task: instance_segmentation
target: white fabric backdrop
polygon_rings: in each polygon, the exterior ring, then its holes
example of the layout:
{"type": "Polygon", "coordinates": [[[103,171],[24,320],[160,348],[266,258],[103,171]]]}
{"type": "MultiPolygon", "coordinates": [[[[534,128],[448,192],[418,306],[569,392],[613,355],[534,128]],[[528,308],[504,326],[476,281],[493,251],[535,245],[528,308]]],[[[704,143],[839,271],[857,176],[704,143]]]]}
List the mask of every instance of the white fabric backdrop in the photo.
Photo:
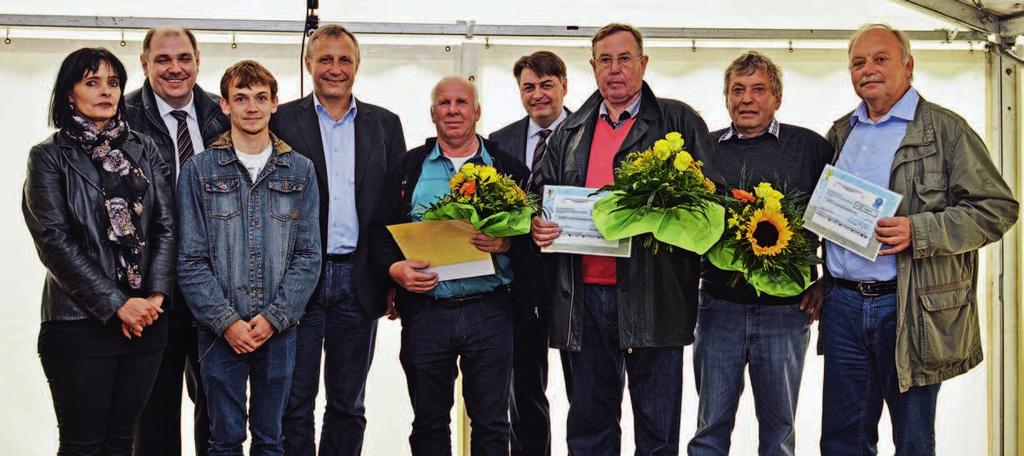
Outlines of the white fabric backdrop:
{"type": "MultiPolygon", "coordinates": [[[[31,456],[55,454],[57,431],[46,383],[35,352],[42,270],[20,215],[21,188],[28,148],[50,134],[45,121],[49,94],[59,62],[68,52],[82,46],[106,46],[119,55],[129,69],[129,89],[137,88],[142,80],[137,56],[141,47],[136,40],[121,48],[116,41],[17,39],[10,45],[0,45],[0,86],[4,87],[0,120],[12,160],[0,173],[0,248],[7,256],[0,263],[0,277],[5,277],[7,304],[0,308],[0,345],[6,348],[0,368],[0,388],[7,398],[0,424],[0,453],[31,456]]],[[[361,99],[388,107],[402,117],[408,146],[415,146],[434,133],[427,111],[430,87],[437,79],[456,70],[457,49],[446,53],[441,45],[384,45],[363,47],[363,60],[355,91],[361,99]]],[[[784,102],[777,116],[781,121],[806,126],[824,134],[833,120],[857,104],[845,68],[844,49],[795,50],[776,49],[764,51],[782,66],[785,76],[784,102]]],[[[695,53],[686,48],[651,48],[647,79],[659,96],[682,99],[697,109],[713,130],[729,123],[722,96],[722,69],[743,49],[699,48],[695,53]]],[[[408,454],[407,437],[411,420],[404,376],[398,362],[399,322],[381,322],[375,359],[366,395],[368,427],[364,454],[408,454]]],[[[985,105],[984,54],[961,51],[918,51],[915,85],[924,97],[958,111],[978,132],[985,132],[985,105]]],[[[945,384],[939,398],[937,433],[939,455],[987,454],[986,364],[966,375],[945,384]]],[[[297,45],[241,43],[237,49],[219,43],[201,45],[200,86],[216,92],[222,70],[237,59],[257,58],[278,77],[282,102],[298,97],[297,45]]],[[[494,46],[482,50],[478,78],[484,114],[479,130],[483,135],[523,116],[511,72],[514,60],[534,47],[494,46]]],[[[798,454],[817,454],[821,404],[822,359],[814,354],[815,333],[807,358],[797,424],[798,454]]],[[[588,48],[554,48],[569,64],[569,107],[576,108],[595,88],[587,61],[588,48]]],[[[557,353],[552,350],[549,395],[552,401],[554,454],[565,454],[564,421],[567,409],[557,353]]],[[[757,428],[749,393],[741,401],[732,454],[756,454],[757,428]]],[[[681,439],[683,448],[695,427],[696,396],[687,348],[681,439]]],[[[627,398],[624,402],[623,454],[632,454],[632,425],[627,398]]],[[[883,454],[893,452],[887,418],[883,417],[880,449],[883,454]]],[[[186,405],[183,429],[190,429],[190,405],[186,405]]],[[[186,455],[192,444],[185,438],[186,455]]]]}

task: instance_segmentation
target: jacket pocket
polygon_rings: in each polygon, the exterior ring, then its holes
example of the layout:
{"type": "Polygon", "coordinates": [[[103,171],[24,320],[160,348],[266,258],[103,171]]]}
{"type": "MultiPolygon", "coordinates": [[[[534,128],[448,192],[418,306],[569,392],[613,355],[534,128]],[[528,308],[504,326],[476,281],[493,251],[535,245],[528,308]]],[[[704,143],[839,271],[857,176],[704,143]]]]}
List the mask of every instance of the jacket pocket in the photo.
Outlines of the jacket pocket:
{"type": "Polygon", "coordinates": [[[239,215],[241,203],[240,188],[240,181],[238,177],[215,179],[208,180],[203,183],[207,202],[207,210],[211,218],[227,219],[239,215]]]}
{"type": "Polygon", "coordinates": [[[935,212],[940,211],[948,206],[947,194],[948,184],[946,177],[940,173],[924,173],[914,183],[915,189],[915,193],[920,204],[919,211],[935,212]]]}
{"type": "Polygon", "coordinates": [[[977,321],[977,307],[974,302],[974,291],[968,280],[965,285],[952,289],[937,286],[941,291],[930,292],[926,289],[919,296],[921,307],[921,350],[922,360],[926,369],[935,369],[959,363],[968,357],[980,342],[979,327],[977,321]]]}
{"type": "Polygon", "coordinates": [[[279,179],[270,179],[268,183],[270,199],[270,215],[274,218],[286,222],[299,219],[300,211],[301,198],[305,183],[303,181],[292,179],[279,179]]]}

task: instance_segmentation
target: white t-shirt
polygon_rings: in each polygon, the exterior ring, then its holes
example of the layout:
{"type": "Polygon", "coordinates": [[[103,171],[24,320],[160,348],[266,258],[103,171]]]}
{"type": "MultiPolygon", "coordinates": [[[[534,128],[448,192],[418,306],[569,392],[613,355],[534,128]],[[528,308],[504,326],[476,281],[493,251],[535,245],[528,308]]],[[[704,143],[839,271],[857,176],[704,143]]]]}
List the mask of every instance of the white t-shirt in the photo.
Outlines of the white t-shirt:
{"type": "Polygon", "coordinates": [[[471,159],[473,155],[462,157],[452,157],[445,155],[445,157],[449,159],[452,163],[455,173],[458,173],[463,165],[471,159]]]}
{"type": "Polygon", "coordinates": [[[273,151],[272,143],[271,141],[265,149],[258,154],[255,155],[236,151],[236,154],[240,162],[250,174],[252,181],[255,181],[261,170],[268,160],[273,151]]]}

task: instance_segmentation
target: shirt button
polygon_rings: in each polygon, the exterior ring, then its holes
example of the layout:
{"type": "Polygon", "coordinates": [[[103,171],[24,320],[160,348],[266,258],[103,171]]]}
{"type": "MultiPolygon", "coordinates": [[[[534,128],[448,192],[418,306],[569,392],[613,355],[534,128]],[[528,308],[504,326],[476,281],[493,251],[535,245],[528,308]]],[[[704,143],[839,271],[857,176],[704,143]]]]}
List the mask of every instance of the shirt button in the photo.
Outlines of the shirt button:
{"type": "Polygon", "coordinates": [[[627,348],[627,352],[628,354],[632,354],[633,352],[633,348],[627,348]]]}

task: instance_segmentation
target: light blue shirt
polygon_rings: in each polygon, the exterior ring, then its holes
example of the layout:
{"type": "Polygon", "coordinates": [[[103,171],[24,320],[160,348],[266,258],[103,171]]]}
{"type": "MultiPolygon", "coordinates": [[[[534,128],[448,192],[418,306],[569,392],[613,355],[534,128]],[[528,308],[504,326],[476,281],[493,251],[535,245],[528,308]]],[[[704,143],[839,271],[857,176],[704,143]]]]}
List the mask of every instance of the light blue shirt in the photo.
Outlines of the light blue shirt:
{"type": "MultiPolygon", "coordinates": [[[[425,158],[420,175],[411,197],[412,211],[411,216],[414,221],[420,221],[426,208],[449,192],[451,177],[456,173],[451,160],[443,155],[438,144],[425,158]]],[[[438,286],[426,294],[435,298],[452,298],[487,292],[499,286],[511,284],[512,278],[511,261],[508,256],[501,254],[493,254],[497,274],[438,282],[438,286]]],[[[487,151],[481,139],[480,150],[468,161],[477,164],[485,164],[493,167],[493,159],[487,151]]]]}
{"type": "Polygon", "coordinates": [[[314,94],[315,110],[317,114],[326,167],[328,195],[328,212],[326,250],[325,254],[345,254],[353,252],[356,248],[359,236],[359,226],[355,196],[355,131],[354,124],[357,113],[357,103],[353,96],[349,110],[336,122],[314,94]]]}
{"type": "MultiPolygon", "coordinates": [[[[852,131],[845,143],[835,166],[882,187],[889,188],[892,164],[897,150],[905,136],[908,125],[913,120],[920,96],[912,86],[889,112],[875,123],[868,115],[866,104],[862,102],[851,117],[852,131]]],[[[828,271],[834,277],[856,281],[887,281],[896,279],[897,268],[895,255],[877,256],[873,263],[831,242],[826,241],[828,271]]]]}
{"type": "Polygon", "coordinates": [[[620,114],[620,119],[611,119],[606,103],[607,102],[602,102],[599,107],[599,118],[607,121],[615,130],[621,126],[629,119],[638,116],[642,98],[642,90],[636,94],[634,99],[623,113],[628,114],[628,115],[624,117],[620,114]]]}
{"type": "MultiPolygon", "coordinates": [[[[565,110],[563,109],[560,115],[547,127],[542,127],[535,123],[532,117],[529,121],[528,126],[525,156],[525,163],[528,169],[532,167],[534,153],[540,138],[539,134],[542,130],[547,129],[553,133],[557,128],[567,117],[565,110]]],[[[510,153],[515,151],[509,151],[510,153]]]]}

